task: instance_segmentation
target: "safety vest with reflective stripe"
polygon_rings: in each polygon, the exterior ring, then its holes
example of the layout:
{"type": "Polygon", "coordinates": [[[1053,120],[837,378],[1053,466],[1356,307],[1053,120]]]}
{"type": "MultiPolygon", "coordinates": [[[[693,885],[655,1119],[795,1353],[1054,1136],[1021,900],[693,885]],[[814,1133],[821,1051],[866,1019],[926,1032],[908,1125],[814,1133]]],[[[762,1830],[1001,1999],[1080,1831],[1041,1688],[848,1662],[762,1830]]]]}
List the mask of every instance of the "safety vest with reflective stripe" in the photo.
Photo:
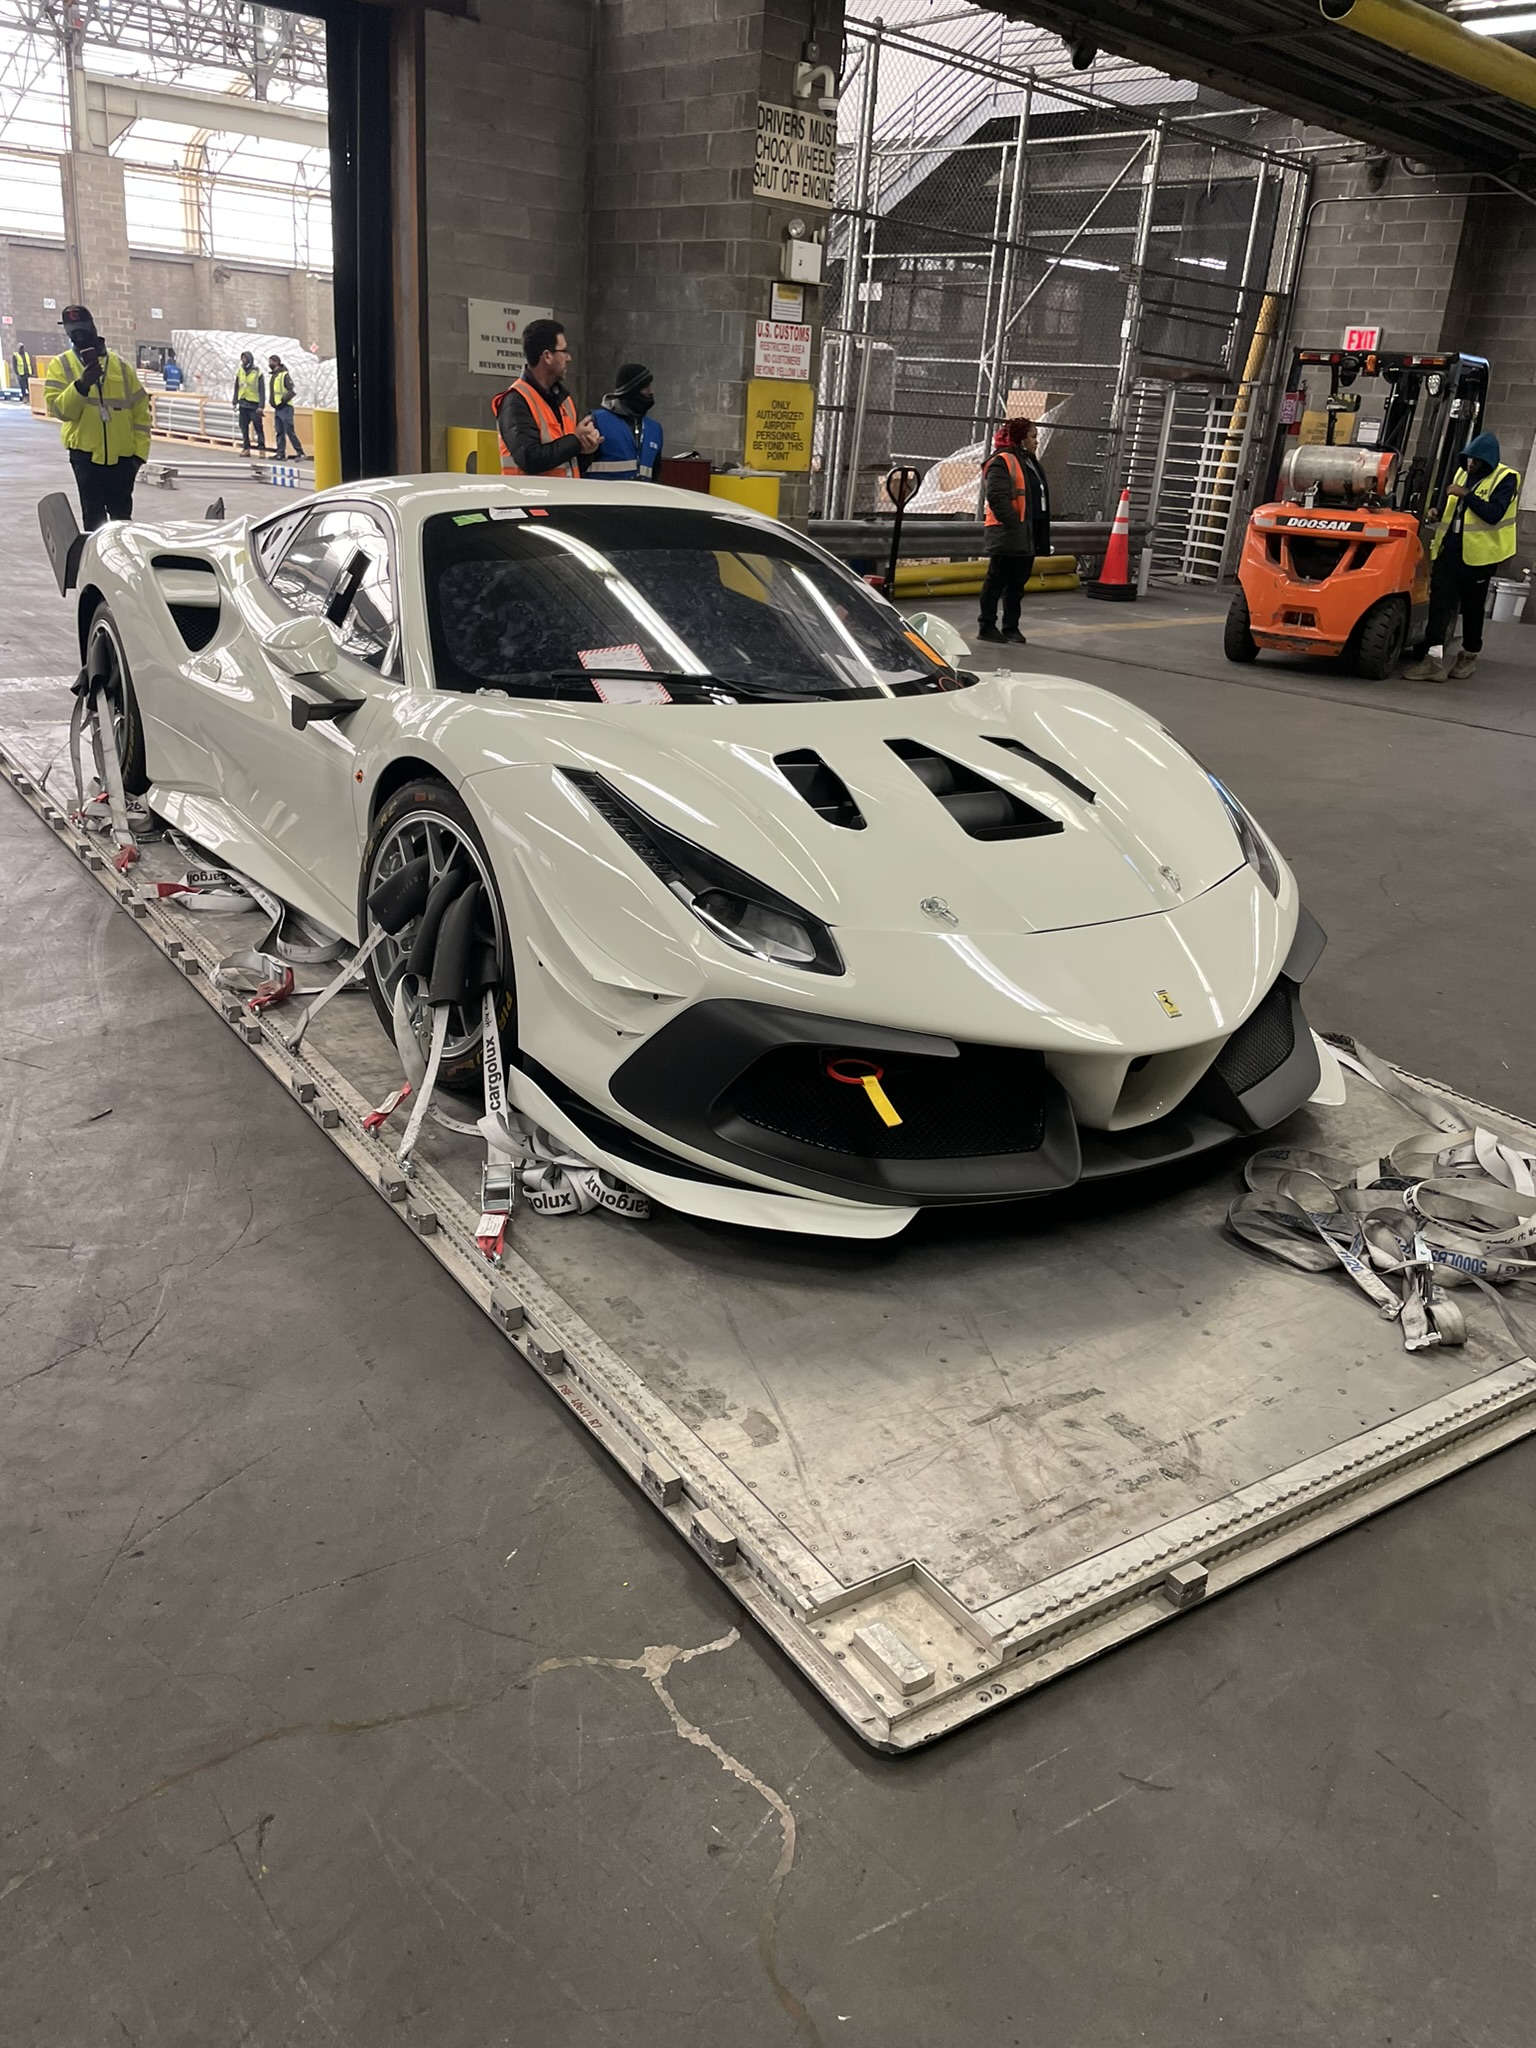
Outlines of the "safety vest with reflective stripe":
{"type": "MultiPolygon", "coordinates": [[[[514,391],[524,399],[538,425],[541,443],[545,445],[576,432],[577,416],[574,401],[567,393],[557,410],[532,380],[520,378],[493,401],[493,414],[498,417],[502,404],[514,391]]],[[[501,436],[501,473],[505,476],[526,474],[516,464],[506,443],[505,436],[501,436]]],[[[571,460],[539,473],[546,476],[578,478],[581,473],[577,461],[571,460]]]]}
{"type": "Polygon", "coordinates": [[[648,415],[633,424],[627,417],[605,407],[598,407],[591,416],[602,437],[601,446],[589,462],[585,473],[589,481],[653,480],[664,440],[661,424],[648,415]]]}
{"type": "Polygon", "coordinates": [[[53,358],[48,369],[45,391],[47,413],[61,422],[61,437],[66,449],[88,452],[96,464],[108,465],[128,456],[148,457],[151,437],[151,411],[148,396],[131,366],[115,352],[107,351],[103,379],[84,397],[75,387],[84,367],[72,348],[53,358]]]}
{"type": "Polygon", "coordinates": [[[270,385],[270,399],[273,407],[278,408],[291,403],[294,395],[294,386],[291,374],[283,367],[272,373],[270,385]]]}
{"type": "Polygon", "coordinates": [[[17,376],[30,378],[34,371],[34,363],[28,350],[23,346],[16,351],[13,359],[14,371],[17,376]]]}
{"type": "MultiPolygon", "coordinates": [[[[1486,502],[1502,479],[1513,476],[1517,480],[1502,520],[1490,523],[1464,513],[1462,524],[1462,561],[1469,568],[1491,567],[1514,556],[1517,544],[1516,531],[1520,490],[1519,473],[1502,463],[1470,489],[1468,497],[1486,502]]],[[[1438,557],[1445,537],[1450,530],[1457,503],[1448,496],[1431,545],[1431,559],[1438,557]]],[[[1453,483],[1467,485],[1467,472],[1464,466],[1456,474],[1453,483]]]]}
{"type": "MultiPolygon", "coordinates": [[[[1009,470],[1013,484],[1014,506],[1019,523],[1027,528],[1029,524],[1028,499],[1028,487],[1023,461],[1011,450],[997,450],[992,459],[1001,458],[1009,470]]],[[[1002,526],[1002,522],[988,500],[985,510],[984,524],[990,527],[1002,526]]]]}
{"type": "Polygon", "coordinates": [[[235,383],[236,395],[239,402],[260,404],[262,395],[262,381],[260,372],[254,368],[248,371],[243,368],[237,369],[235,383]]]}

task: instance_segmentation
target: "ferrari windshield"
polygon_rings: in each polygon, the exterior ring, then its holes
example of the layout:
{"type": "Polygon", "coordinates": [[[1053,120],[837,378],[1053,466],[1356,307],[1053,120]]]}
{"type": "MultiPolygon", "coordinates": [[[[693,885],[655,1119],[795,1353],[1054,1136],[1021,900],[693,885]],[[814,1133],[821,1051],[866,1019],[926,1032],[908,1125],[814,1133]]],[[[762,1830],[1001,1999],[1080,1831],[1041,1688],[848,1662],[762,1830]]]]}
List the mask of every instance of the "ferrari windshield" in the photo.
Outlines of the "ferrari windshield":
{"type": "Polygon", "coordinates": [[[437,687],[465,691],[496,689],[520,696],[629,703],[778,701],[900,694],[944,688],[949,675],[889,608],[848,572],[780,529],[745,514],[651,504],[644,486],[635,487],[632,503],[553,508],[506,506],[433,515],[423,529],[425,590],[437,687]]]}

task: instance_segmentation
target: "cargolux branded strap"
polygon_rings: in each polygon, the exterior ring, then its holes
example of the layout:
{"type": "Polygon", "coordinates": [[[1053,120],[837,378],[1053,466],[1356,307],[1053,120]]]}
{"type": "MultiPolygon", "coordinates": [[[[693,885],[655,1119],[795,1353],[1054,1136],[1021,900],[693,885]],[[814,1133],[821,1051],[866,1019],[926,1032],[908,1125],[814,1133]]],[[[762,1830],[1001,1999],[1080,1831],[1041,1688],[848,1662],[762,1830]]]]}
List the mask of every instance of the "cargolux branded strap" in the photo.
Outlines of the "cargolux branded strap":
{"type": "Polygon", "coordinates": [[[480,1122],[488,1153],[483,1183],[483,1211],[478,1239],[487,1257],[499,1257],[507,1221],[520,1199],[536,1214],[548,1216],[584,1214],[599,1209],[640,1221],[650,1216],[650,1200],[567,1147],[510,1106],[506,1094],[494,988],[482,993],[482,1054],[486,1110],[480,1122]],[[487,1187],[501,1194],[500,1172],[510,1169],[506,1211],[499,1211],[484,1200],[487,1187]]]}

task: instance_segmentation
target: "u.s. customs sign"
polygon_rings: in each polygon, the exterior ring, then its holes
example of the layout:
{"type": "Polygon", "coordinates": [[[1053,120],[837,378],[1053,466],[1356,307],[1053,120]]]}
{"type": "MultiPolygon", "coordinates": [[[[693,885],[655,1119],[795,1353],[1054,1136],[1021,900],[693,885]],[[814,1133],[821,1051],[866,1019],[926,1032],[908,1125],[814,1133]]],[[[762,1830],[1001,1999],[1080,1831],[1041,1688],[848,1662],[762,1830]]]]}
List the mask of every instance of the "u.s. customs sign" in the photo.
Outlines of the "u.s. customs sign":
{"type": "Polygon", "coordinates": [[[818,113],[802,108],[759,101],[753,196],[814,208],[830,208],[833,203],[837,123],[835,114],[818,113]]]}

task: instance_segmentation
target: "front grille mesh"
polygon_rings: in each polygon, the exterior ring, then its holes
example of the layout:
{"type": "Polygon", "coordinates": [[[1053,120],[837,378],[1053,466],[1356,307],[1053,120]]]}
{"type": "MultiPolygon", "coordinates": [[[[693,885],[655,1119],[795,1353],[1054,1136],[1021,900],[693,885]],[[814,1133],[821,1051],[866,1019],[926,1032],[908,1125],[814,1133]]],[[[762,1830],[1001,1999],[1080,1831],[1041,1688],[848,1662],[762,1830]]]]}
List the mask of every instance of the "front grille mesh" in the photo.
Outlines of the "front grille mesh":
{"type": "Polygon", "coordinates": [[[958,1059],[867,1052],[853,1046],[791,1045],[766,1053],[738,1078],[719,1106],[750,1124],[825,1151],[867,1159],[907,1160],[1001,1156],[1038,1150],[1044,1137],[1046,1074],[1041,1054],[1001,1048],[962,1046],[958,1059]],[[903,1121],[887,1127],[863,1088],[829,1079],[825,1070],[829,1059],[869,1060],[883,1069],[882,1087],[903,1121]]]}
{"type": "Polygon", "coordinates": [[[1294,1050],[1294,1029],[1290,982],[1281,976],[1248,1019],[1229,1039],[1214,1063],[1216,1071],[1235,1095],[1243,1094],[1281,1066],[1294,1050]]]}

